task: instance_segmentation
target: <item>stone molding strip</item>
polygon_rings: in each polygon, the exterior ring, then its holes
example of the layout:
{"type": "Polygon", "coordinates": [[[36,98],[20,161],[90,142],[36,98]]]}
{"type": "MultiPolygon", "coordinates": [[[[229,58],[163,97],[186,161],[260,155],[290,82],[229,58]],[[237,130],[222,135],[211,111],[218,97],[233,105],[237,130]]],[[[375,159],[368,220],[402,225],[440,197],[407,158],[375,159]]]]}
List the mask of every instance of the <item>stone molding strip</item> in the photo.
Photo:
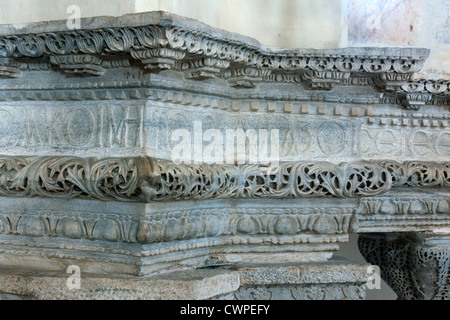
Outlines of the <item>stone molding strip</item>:
{"type": "Polygon", "coordinates": [[[71,199],[75,198],[94,199],[106,201],[147,202],[186,200],[201,200],[227,198],[290,198],[313,197],[355,198],[375,196],[385,193],[393,188],[402,187],[425,188],[450,186],[450,164],[418,161],[400,163],[393,161],[361,162],[334,164],[327,162],[294,162],[282,163],[276,171],[268,174],[266,168],[255,165],[178,165],[169,161],[143,157],[123,158],[88,158],[51,156],[45,157],[28,157],[2,156],[0,160],[0,196],[9,197],[37,197],[71,199]]]}

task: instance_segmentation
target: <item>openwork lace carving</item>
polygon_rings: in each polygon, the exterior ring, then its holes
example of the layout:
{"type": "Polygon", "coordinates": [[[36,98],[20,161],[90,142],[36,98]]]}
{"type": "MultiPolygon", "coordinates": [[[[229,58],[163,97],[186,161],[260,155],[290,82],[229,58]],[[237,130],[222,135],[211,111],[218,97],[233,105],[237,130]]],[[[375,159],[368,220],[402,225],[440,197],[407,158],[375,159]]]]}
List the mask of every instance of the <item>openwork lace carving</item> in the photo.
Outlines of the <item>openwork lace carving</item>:
{"type": "Polygon", "coordinates": [[[88,199],[149,202],[156,201],[197,200],[226,198],[285,198],[318,197],[354,198],[375,196],[385,193],[395,187],[449,187],[449,164],[443,164],[427,162],[410,162],[403,164],[390,161],[380,162],[361,162],[334,164],[327,162],[291,162],[281,164],[277,170],[271,173],[256,165],[178,165],[172,162],[144,157],[122,158],[107,158],[103,159],[53,156],[43,157],[25,157],[3,156],[0,160],[0,196],[19,197],[84,198],[88,199]]]}
{"type": "Polygon", "coordinates": [[[383,193],[391,188],[391,177],[387,170],[375,164],[367,163],[356,163],[337,165],[325,162],[309,163],[290,163],[282,164],[277,172],[267,175],[256,165],[233,166],[229,165],[220,166],[214,165],[196,165],[182,166],[166,161],[157,160],[156,162],[159,173],[154,181],[156,182],[154,192],[151,196],[151,200],[172,200],[222,198],[266,198],[327,197],[360,197],[383,193]]]}
{"type": "Polygon", "coordinates": [[[397,294],[399,299],[404,300],[446,300],[450,299],[450,276],[449,271],[450,253],[450,249],[448,245],[429,245],[407,239],[404,235],[388,237],[380,236],[370,236],[360,235],[358,242],[360,252],[369,263],[380,266],[381,270],[381,276],[386,282],[397,294]]]}
{"type": "Polygon", "coordinates": [[[108,158],[102,159],[67,157],[44,157],[38,158],[16,157],[0,157],[0,196],[28,197],[77,198],[92,198],[102,200],[138,201],[142,199],[140,188],[143,178],[149,177],[150,165],[146,158],[108,158]]]}
{"type": "Polygon", "coordinates": [[[406,186],[411,187],[446,187],[450,186],[450,163],[443,163],[411,161],[403,163],[399,163],[395,161],[382,161],[378,163],[383,167],[387,169],[392,176],[393,186],[398,187],[406,186]]]}

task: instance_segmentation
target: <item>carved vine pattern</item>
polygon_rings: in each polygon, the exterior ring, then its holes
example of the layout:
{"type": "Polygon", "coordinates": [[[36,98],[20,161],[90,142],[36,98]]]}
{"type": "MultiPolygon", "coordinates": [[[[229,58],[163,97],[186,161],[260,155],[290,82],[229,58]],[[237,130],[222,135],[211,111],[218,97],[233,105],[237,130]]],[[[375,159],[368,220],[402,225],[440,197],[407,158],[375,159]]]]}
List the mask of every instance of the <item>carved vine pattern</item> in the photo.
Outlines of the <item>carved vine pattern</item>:
{"type": "Polygon", "coordinates": [[[68,157],[21,157],[5,156],[0,158],[0,196],[17,197],[84,198],[90,199],[144,202],[185,200],[198,200],[228,198],[278,198],[323,197],[351,198],[368,197],[385,193],[394,187],[448,187],[450,183],[450,163],[418,162],[399,163],[394,161],[344,163],[338,165],[326,162],[291,162],[281,164],[277,171],[269,174],[256,165],[178,165],[170,161],[147,158],[107,158],[103,159],[68,157]]]}
{"type": "Polygon", "coordinates": [[[143,178],[148,178],[150,170],[148,161],[143,158],[107,158],[103,159],[68,157],[0,157],[0,196],[25,197],[45,197],[70,199],[71,198],[88,198],[102,200],[137,201],[141,199],[140,188],[143,178]]]}

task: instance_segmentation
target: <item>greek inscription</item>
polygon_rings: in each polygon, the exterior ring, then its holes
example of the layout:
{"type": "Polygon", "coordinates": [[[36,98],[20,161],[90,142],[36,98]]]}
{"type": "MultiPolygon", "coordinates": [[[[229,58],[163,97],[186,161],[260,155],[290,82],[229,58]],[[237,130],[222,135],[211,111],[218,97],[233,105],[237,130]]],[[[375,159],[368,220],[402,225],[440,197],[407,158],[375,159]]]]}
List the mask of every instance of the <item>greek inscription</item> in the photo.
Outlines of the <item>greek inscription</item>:
{"type": "Polygon", "coordinates": [[[115,148],[133,148],[143,146],[143,107],[137,106],[72,106],[68,107],[50,106],[28,106],[26,107],[3,107],[0,111],[0,147],[6,148],[23,147],[51,147],[94,148],[98,147],[115,148]]]}
{"type": "Polygon", "coordinates": [[[344,128],[340,125],[336,123],[332,122],[330,123],[326,123],[321,126],[319,130],[318,142],[320,147],[324,154],[329,155],[333,155],[341,153],[344,149],[346,145],[346,134],[344,128]]]}

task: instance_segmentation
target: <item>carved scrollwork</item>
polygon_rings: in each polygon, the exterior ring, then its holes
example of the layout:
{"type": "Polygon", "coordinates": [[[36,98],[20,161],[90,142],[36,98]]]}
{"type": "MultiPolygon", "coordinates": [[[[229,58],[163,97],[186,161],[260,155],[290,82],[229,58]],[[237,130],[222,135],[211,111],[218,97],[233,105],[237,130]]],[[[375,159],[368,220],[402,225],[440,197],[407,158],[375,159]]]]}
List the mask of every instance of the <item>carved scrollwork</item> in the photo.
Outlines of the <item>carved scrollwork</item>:
{"type": "Polygon", "coordinates": [[[412,187],[446,187],[450,186],[450,163],[445,163],[423,162],[413,161],[401,163],[394,161],[381,161],[383,162],[378,162],[381,166],[387,169],[391,175],[394,187],[401,187],[405,186],[412,187]]]}
{"type": "Polygon", "coordinates": [[[131,31],[136,35],[136,39],[139,45],[133,42],[133,49],[151,49],[164,48],[168,45],[168,41],[164,35],[164,29],[156,26],[146,26],[148,27],[131,28],[131,31]]]}
{"type": "Polygon", "coordinates": [[[217,297],[221,299],[236,300],[364,300],[365,296],[365,285],[349,284],[302,284],[300,285],[280,285],[264,286],[260,285],[256,286],[242,286],[235,292],[217,297]]]}
{"type": "Polygon", "coordinates": [[[356,164],[345,164],[340,166],[329,163],[293,163],[283,164],[275,175],[265,175],[257,165],[231,166],[196,165],[186,166],[181,166],[165,161],[156,161],[160,173],[155,181],[155,189],[151,199],[156,200],[170,200],[221,198],[227,197],[246,198],[260,198],[264,197],[281,198],[306,197],[361,197],[386,192],[391,188],[391,178],[387,170],[377,165],[367,164],[360,165],[356,164]]]}
{"type": "Polygon", "coordinates": [[[16,48],[15,42],[11,39],[4,38],[0,38],[0,57],[9,57],[13,56],[13,54],[16,48]]]}
{"type": "Polygon", "coordinates": [[[1,157],[0,162],[0,196],[6,196],[67,198],[89,198],[103,200],[136,201],[141,200],[140,188],[142,179],[149,177],[150,165],[146,159],[132,158],[100,159],[102,160],[67,157],[46,157],[38,158],[16,157],[1,157]]]}
{"type": "Polygon", "coordinates": [[[398,59],[400,60],[395,60],[393,64],[393,69],[398,73],[413,73],[421,70],[424,64],[424,60],[403,59],[398,59]]]}
{"type": "Polygon", "coordinates": [[[447,96],[450,92],[450,82],[448,81],[434,81],[428,80],[430,81],[425,81],[425,87],[428,92],[434,94],[447,94],[447,96]]]}
{"type": "Polygon", "coordinates": [[[387,59],[365,59],[363,62],[363,67],[364,71],[371,73],[380,73],[389,71],[392,66],[392,62],[387,59]]]}
{"type": "Polygon", "coordinates": [[[129,28],[114,29],[110,28],[108,29],[102,30],[102,34],[106,45],[106,52],[117,52],[119,53],[128,52],[132,46],[134,41],[134,37],[132,33],[129,28]]]}
{"type": "Polygon", "coordinates": [[[98,32],[94,31],[85,31],[81,30],[75,34],[74,38],[80,52],[88,54],[100,54],[103,49],[103,39],[102,35],[98,32]]]}
{"type": "Polygon", "coordinates": [[[301,70],[306,68],[307,62],[307,58],[302,56],[296,57],[290,57],[288,56],[281,60],[280,64],[280,68],[284,70],[301,70]]]}
{"type": "Polygon", "coordinates": [[[338,58],[336,61],[336,69],[342,72],[359,72],[361,68],[362,63],[359,59],[355,58],[338,58]]]}
{"type": "Polygon", "coordinates": [[[107,158],[103,159],[68,157],[16,157],[2,156],[0,160],[0,196],[25,197],[88,198],[104,200],[135,201],[145,202],[151,201],[200,200],[222,198],[285,198],[318,197],[355,198],[373,196],[385,193],[395,187],[448,187],[450,183],[450,165],[446,163],[422,162],[407,162],[402,164],[394,161],[362,162],[335,164],[327,162],[294,162],[282,163],[275,172],[268,174],[265,168],[255,165],[224,165],[204,164],[192,165],[176,164],[170,161],[147,158],[107,158]]]}
{"type": "Polygon", "coordinates": [[[73,36],[69,34],[64,34],[50,33],[44,35],[46,47],[50,53],[48,54],[67,55],[73,53],[75,40],[74,40],[73,36]]]}
{"type": "Polygon", "coordinates": [[[16,41],[16,46],[20,54],[24,56],[31,57],[38,57],[42,56],[45,51],[45,43],[42,37],[35,35],[25,35],[27,36],[15,37],[16,41]]]}
{"type": "Polygon", "coordinates": [[[335,59],[328,57],[321,57],[319,58],[310,58],[309,61],[308,65],[312,70],[317,71],[328,71],[332,70],[335,64],[335,59]]]}

